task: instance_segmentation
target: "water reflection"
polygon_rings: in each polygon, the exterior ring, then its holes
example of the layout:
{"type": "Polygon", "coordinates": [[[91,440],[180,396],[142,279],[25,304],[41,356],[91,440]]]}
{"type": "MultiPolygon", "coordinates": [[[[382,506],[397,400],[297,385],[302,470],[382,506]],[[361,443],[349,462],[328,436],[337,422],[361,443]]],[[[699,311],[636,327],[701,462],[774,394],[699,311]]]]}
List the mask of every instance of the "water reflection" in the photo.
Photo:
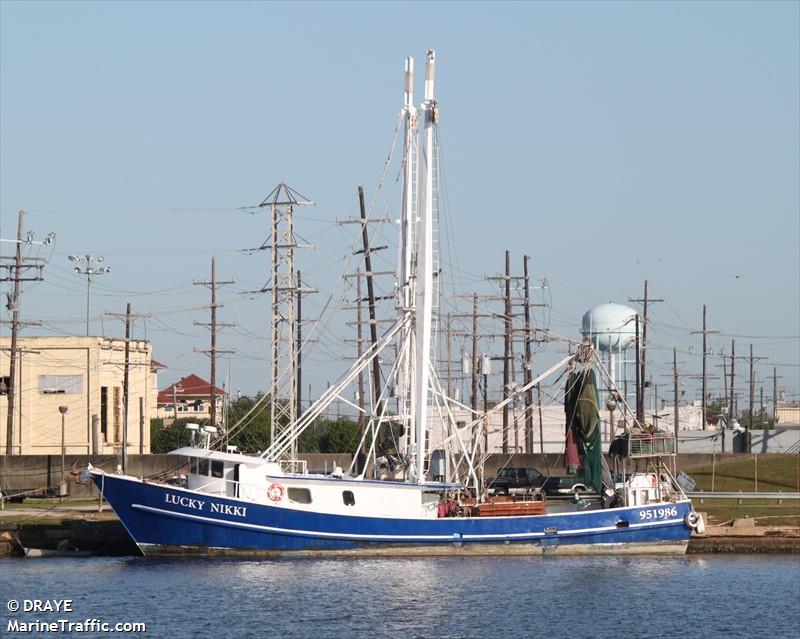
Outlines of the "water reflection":
{"type": "MultiPolygon", "coordinates": [[[[73,597],[77,618],[134,619],[150,623],[148,636],[167,637],[330,637],[452,637],[467,638],[544,636],[548,639],[591,637],[724,637],[731,639],[767,636],[777,639],[800,636],[800,557],[710,556],[701,557],[582,557],[247,560],[125,559],[109,558],[85,559],[10,560],[0,563],[2,597],[73,597]]],[[[4,608],[0,614],[4,630],[9,614],[4,608]]]]}

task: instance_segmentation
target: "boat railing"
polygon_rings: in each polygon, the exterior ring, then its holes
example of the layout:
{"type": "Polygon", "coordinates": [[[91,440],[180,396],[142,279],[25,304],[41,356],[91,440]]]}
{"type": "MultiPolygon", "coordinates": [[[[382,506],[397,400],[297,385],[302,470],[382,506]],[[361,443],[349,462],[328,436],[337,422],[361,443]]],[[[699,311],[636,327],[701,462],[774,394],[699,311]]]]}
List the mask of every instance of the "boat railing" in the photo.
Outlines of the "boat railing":
{"type": "Polygon", "coordinates": [[[659,456],[670,456],[675,455],[676,448],[675,443],[675,437],[666,433],[628,433],[627,457],[636,458],[659,456]]]}
{"type": "Polygon", "coordinates": [[[292,459],[286,460],[279,460],[281,471],[287,474],[296,474],[307,475],[308,473],[306,460],[292,459]]]}

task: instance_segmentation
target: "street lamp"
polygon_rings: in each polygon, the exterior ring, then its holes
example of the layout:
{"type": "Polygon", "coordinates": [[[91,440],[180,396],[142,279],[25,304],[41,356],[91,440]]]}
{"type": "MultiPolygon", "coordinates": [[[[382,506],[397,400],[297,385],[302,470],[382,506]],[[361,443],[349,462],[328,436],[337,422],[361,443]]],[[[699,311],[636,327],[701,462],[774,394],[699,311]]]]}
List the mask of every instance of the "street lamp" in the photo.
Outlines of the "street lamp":
{"type": "Polygon", "coordinates": [[[94,256],[87,254],[85,255],[68,255],[69,260],[78,264],[74,269],[75,273],[87,276],[86,318],[86,336],[89,336],[90,298],[90,288],[93,275],[101,275],[111,272],[111,268],[106,266],[95,266],[95,263],[100,264],[104,260],[103,256],[94,256]]]}
{"type": "Polygon", "coordinates": [[[68,411],[68,406],[64,405],[60,405],[58,409],[61,415],[61,481],[59,487],[59,496],[60,498],[66,495],[65,468],[65,416],[68,411]]]}

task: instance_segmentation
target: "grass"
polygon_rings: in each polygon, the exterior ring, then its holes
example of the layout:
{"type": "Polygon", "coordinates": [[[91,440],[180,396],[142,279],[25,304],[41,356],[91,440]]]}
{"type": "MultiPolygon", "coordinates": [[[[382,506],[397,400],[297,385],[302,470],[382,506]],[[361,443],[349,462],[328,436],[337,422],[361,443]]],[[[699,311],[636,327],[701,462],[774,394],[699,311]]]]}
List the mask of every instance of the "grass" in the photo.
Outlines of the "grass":
{"type": "MultiPolygon", "coordinates": [[[[800,455],[758,455],[757,462],[755,456],[719,461],[715,464],[685,468],[684,471],[696,481],[695,491],[740,492],[800,492],[800,455]]],[[[800,501],[788,500],[779,505],[776,500],[743,500],[740,505],[737,500],[706,500],[701,504],[699,499],[694,499],[695,509],[708,513],[709,523],[718,524],[738,518],[754,518],[756,525],[773,526],[800,526],[800,501]]]]}
{"type": "Polygon", "coordinates": [[[774,455],[762,455],[754,456],[723,461],[707,465],[684,469],[696,482],[696,491],[717,491],[728,492],[732,491],[755,492],[800,492],[800,455],[774,455]]]}
{"type": "Polygon", "coordinates": [[[693,504],[697,511],[707,513],[710,524],[720,524],[734,519],[745,518],[754,518],[756,525],[764,526],[791,526],[800,527],[800,501],[787,501],[780,505],[774,500],[747,500],[740,504],[735,500],[708,500],[703,503],[698,499],[694,499],[693,504]]]}

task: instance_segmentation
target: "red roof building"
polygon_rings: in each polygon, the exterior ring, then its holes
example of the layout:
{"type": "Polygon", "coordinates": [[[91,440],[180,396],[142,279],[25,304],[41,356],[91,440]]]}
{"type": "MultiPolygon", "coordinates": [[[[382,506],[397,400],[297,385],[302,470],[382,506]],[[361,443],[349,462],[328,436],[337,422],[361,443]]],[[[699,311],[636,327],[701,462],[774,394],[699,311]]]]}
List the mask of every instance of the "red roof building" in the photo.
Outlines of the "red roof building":
{"type": "MultiPolygon", "coordinates": [[[[211,384],[207,381],[194,374],[190,374],[164,389],[158,392],[157,407],[158,416],[164,419],[173,420],[177,418],[191,418],[206,419],[210,417],[211,398],[212,388],[211,384]],[[177,414],[174,408],[177,404],[177,414]]],[[[217,415],[221,415],[222,404],[227,394],[225,390],[215,387],[217,410],[217,415]]]]}

